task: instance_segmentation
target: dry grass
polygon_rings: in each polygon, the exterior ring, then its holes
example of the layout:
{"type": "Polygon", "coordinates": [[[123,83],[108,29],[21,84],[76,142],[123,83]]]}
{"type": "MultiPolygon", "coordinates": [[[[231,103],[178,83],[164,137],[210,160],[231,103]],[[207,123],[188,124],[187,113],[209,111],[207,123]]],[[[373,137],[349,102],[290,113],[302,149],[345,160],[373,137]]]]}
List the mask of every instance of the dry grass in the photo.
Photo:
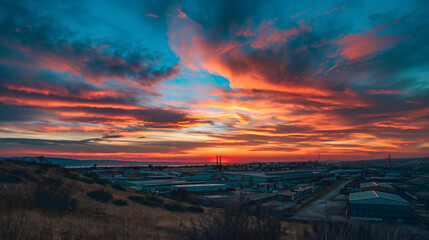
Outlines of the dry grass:
{"type": "MultiPolygon", "coordinates": [[[[195,239],[199,236],[209,236],[213,233],[217,236],[226,236],[224,231],[227,226],[234,231],[240,232],[250,228],[255,234],[251,235],[254,239],[265,239],[265,233],[275,233],[279,231],[281,235],[271,234],[271,239],[409,239],[425,239],[425,235],[420,232],[411,233],[406,226],[394,226],[353,222],[337,223],[330,222],[320,223],[307,223],[281,222],[279,230],[277,221],[260,216],[260,218],[245,215],[237,216],[226,216],[211,210],[203,214],[187,212],[183,213],[167,211],[161,207],[153,207],[145,206],[129,200],[128,196],[147,196],[143,193],[129,189],[125,191],[112,188],[110,184],[101,185],[91,181],[81,181],[85,176],[71,172],[61,168],[53,166],[19,162],[3,161],[0,165],[0,224],[0,239],[31,239],[35,240],[54,239],[89,239],[93,240],[102,239],[185,239],[195,239]],[[34,184],[43,183],[43,179],[58,179],[62,179],[62,187],[66,188],[70,187],[73,191],[69,198],[78,200],[78,207],[69,211],[60,211],[48,208],[42,208],[32,205],[31,197],[34,184]],[[91,191],[105,191],[112,194],[113,200],[105,203],[94,200],[86,194],[91,191]],[[114,199],[127,201],[128,206],[117,206],[113,203],[114,199]],[[199,229],[203,229],[211,234],[200,235],[199,229]],[[249,226],[241,224],[247,221],[249,226]]],[[[168,199],[163,199],[164,203],[170,203],[175,201],[168,199]]],[[[249,236],[247,232],[242,232],[242,236],[249,236]]],[[[231,235],[230,239],[239,239],[231,235]]],[[[185,206],[190,205],[181,203],[185,206]]],[[[223,237],[222,240],[229,238],[223,237]]]]}
{"type": "Polygon", "coordinates": [[[227,210],[223,212],[216,211],[212,211],[208,214],[192,220],[190,225],[184,228],[184,238],[190,240],[209,240],[213,239],[234,240],[279,240],[283,230],[281,222],[278,220],[264,215],[261,211],[251,214],[245,208],[241,208],[235,211],[227,210]]]}
{"type": "MultiPolygon", "coordinates": [[[[110,184],[103,186],[95,183],[89,184],[78,180],[85,177],[79,174],[70,178],[64,176],[70,176],[69,172],[59,167],[18,162],[1,162],[0,169],[0,174],[8,175],[13,170],[26,173],[25,176],[19,176],[21,183],[0,183],[2,189],[0,201],[0,239],[123,239],[180,239],[181,227],[197,214],[187,212],[183,213],[170,212],[159,207],[147,207],[128,200],[128,196],[145,195],[141,192],[129,189],[123,191],[112,188],[110,184]],[[48,178],[62,178],[64,186],[73,186],[73,197],[79,201],[78,210],[66,212],[60,212],[49,209],[42,209],[25,206],[26,198],[28,198],[28,189],[33,183],[48,178]],[[110,192],[115,200],[127,200],[129,206],[115,206],[112,201],[105,203],[94,200],[87,196],[87,192],[100,190],[110,192]]],[[[165,203],[172,201],[164,198],[165,203]]]]}
{"type": "Polygon", "coordinates": [[[359,240],[363,239],[368,240],[383,240],[428,239],[427,233],[426,233],[421,230],[413,231],[413,229],[408,226],[404,225],[381,223],[373,223],[362,221],[352,221],[344,222],[328,221],[326,222],[320,222],[311,224],[310,227],[306,228],[297,235],[298,239],[321,240],[359,240]]]}

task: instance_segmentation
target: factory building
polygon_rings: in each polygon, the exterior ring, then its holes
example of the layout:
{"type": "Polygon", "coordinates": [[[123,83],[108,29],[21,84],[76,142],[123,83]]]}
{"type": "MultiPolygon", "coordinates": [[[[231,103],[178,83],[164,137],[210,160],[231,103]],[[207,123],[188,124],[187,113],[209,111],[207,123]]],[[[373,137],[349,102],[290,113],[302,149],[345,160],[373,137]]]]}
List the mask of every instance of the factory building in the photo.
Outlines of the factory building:
{"type": "Polygon", "coordinates": [[[213,175],[212,173],[202,172],[201,173],[197,173],[193,174],[190,180],[193,181],[207,181],[212,179],[212,175],[213,175]]]}
{"type": "Polygon", "coordinates": [[[182,189],[191,192],[206,192],[223,191],[227,190],[227,186],[224,184],[191,184],[187,185],[176,185],[172,186],[171,190],[177,190],[182,189]]]}
{"type": "Polygon", "coordinates": [[[284,186],[302,183],[308,183],[320,178],[321,174],[317,172],[315,172],[308,170],[302,171],[284,171],[262,172],[246,173],[234,172],[230,172],[225,174],[226,182],[227,185],[233,187],[250,187],[255,186],[259,184],[266,183],[276,183],[279,185],[284,186]]]}
{"type": "Polygon", "coordinates": [[[311,186],[307,186],[307,187],[295,189],[293,191],[296,193],[295,198],[296,199],[298,199],[306,196],[310,194],[311,192],[312,194],[312,188],[311,186]]]}
{"type": "Polygon", "coordinates": [[[277,201],[282,202],[290,201],[294,201],[296,196],[296,193],[294,192],[283,192],[285,193],[281,193],[277,195],[277,201]]]}
{"type": "Polygon", "coordinates": [[[360,220],[385,221],[406,221],[411,218],[410,209],[410,203],[401,197],[397,195],[383,192],[375,191],[368,191],[364,192],[350,193],[349,200],[348,213],[351,219],[360,220]]]}
{"type": "Polygon", "coordinates": [[[177,185],[188,185],[193,184],[204,183],[204,181],[196,182],[179,181],[159,180],[150,180],[148,181],[144,181],[140,182],[140,190],[148,192],[161,191],[168,191],[172,190],[172,186],[177,185]]]}
{"type": "Polygon", "coordinates": [[[360,191],[378,191],[391,193],[395,193],[395,189],[392,185],[385,183],[378,183],[373,181],[371,182],[360,183],[360,191]]]}

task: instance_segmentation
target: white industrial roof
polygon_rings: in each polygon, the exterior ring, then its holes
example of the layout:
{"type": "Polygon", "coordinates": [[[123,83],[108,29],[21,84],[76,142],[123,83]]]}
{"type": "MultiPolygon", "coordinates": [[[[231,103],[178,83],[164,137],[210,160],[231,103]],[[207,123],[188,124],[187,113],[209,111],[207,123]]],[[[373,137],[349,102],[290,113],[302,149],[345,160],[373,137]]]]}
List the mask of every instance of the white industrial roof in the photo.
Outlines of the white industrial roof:
{"type": "Polygon", "coordinates": [[[227,186],[224,184],[190,184],[188,185],[176,185],[176,187],[208,187],[213,186],[211,187],[220,186],[227,186]]]}
{"type": "Polygon", "coordinates": [[[377,187],[377,186],[380,187],[390,188],[394,189],[393,188],[391,185],[384,183],[377,183],[373,181],[372,182],[368,182],[362,183],[360,184],[360,188],[377,187]]]}
{"type": "Polygon", "coordinates": [[[209,199],[223,199],[228,197],[225,195],[205,195],[204,198],[209,199]]]}
{"type": "MultiPolygon", "coordinates": [[[[365,200],[369,200],[380,199],[392,201],[399,203],[405,204],[409,204],[410,203],[398,195],[377,191],[367,191],[363,192],[351,193],[349,197],[349,201],[351,202],[355,202],[365,200]]],[[[384,202],[377,202],[371,201],[373,202],[367,202],[370,203],[381,204],[384,202]]]]}

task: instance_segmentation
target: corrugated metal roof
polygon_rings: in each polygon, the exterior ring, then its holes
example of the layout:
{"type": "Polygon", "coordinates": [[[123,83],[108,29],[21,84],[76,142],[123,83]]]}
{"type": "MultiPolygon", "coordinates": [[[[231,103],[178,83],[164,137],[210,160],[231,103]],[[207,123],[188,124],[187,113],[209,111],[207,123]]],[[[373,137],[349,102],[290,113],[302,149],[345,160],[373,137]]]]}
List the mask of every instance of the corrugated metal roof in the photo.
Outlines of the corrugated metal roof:
{"type": "Polygon", "coordinates": [[[367,192],[363,192],[351,193],[349,197],[349,201],[355,201],[367,199],[371,199],[380,198],[389,200],[394,201],[405,203],[410,203],[398,195],[394,194],[387,193],[383,192],[375,191],[365,191],[367,192]]]}
{"type": "Polygon", "coordinates": [[[377,198],[374,191],[367,191],[365,192],[361,192],[351,193],[349,197],[350,202],[351,201],[365,199],[377,198]]]}
{"type": "Polygon", "coordinates": [[[373,181],[374,182],[368,182],[362,183],[360,184],[360,188],[379,187],[390,188],[394,189],[393,188],[391,185],[384,183],[377,183],[373,181]]]}
{"type": "Polygon", "coordinates": [[[187,185],[176,185],[176,187],[216,187],[227,186],[224,184],[191,184],[187,185]]]}
{"type": "Polygon", "coordinates": [[[205,197],[203,198],[210,199],[224,199],[228,197],[225,195],[206,195],[202,197],[205,197]]]}
{"type": "Polygon", "coordinates": [[[291,196],[296,195],[296,193],[294,192],[283,192],[285,193],[281,193],[278,195],[291,196]]]}
{"type": "Polygon", "coordinates": [[[387,199],[395,201],[404,202],[404,203],[408,203],[408,201],[407,201],[398,195],[394,194],[387,193],[383,192],[375,192],[382,198],[387,199]]]}

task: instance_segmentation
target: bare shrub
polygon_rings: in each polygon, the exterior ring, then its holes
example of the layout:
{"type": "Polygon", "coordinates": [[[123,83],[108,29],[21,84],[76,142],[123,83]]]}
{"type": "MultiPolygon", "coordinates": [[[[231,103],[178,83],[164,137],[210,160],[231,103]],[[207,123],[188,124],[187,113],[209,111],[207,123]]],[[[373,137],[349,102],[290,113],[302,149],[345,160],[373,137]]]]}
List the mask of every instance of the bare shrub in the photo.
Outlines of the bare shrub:
{"type": "Polygon", "coordinates": [[[53,221],[51,221],[47,218],[41,218],[31,213],[27,210],[21,210],[17,211],[4,211],[0,217],[0,239],[32,239],[36,240],[47,239],[52,239],[53,229],[53,221]]]}
{"type": "Polygon", "coordinates": [[[225,210],[222,212],[211,211],[209,214],[201,215],[199,217],[192,220],[189,226],[185,227],[183,234],[186,239],[193,240],[202,239],[200,240],[208,239],[239,240],[243,239],[250,240],[272,239],[271,240],[279,239],[282,231],[281,223],[275,219],[265,215],[259,211],[254,215],[252,215],[242,207],[236,211],[225,210]]]}
{"type": "Polygon", "coordinates": [[[33,207],[38,208],[47,208],[62,212],[67,211],[73,211],[77,209],[79,203],[77,199],[73,197],[74,187],[71,185],[65,185],[60,178],[49,177],[47,178],[43,178],[35,184],[35,185],[30,191],[31,195],[33,198],[33,207]]]}
{"type": "Polygon", "coordinates": [[[129,196],[128,199],[139,204],[151,207],[159,207],[163,205],[163,200],[154,196],[146,195],[148,196],[129,196]]]}
{"type": "Polygon", "coordinates": [[[21,188],[13,188],[13,189],[4,187],[0,193],[0,213],[3,214],[3,212],[22,208],[27,209],[31,207],[31,202],[27,200],[31,197],[21,191],[21,188]]]}
{"type": "Polygon", "coordinates": [[[117,189],[115,190],[126,191],[126,188],[121,184],[117,183],[113,183],[112,186],[112,188],[117,189]]]}
{"type": "Polygon", "coordinates": [[[199,213],[204,213],[204,209],[202,207],[198,206],[190,206],[186,208],[186,211],[190,212],[199,213]]]}
{"type": "Polygon", "coordinates": [[[311,231],[303,232],[305,239],[316,240],[358,240],[362,239],[371,240],[391,240],[414,239],[421,239],[417,234],[412,232],[405,226],[400,227],[398,226],[394,227],[383,223],[375,223],[365,222],[354,221],[350,222],[328,222],[314,223],[311,231]]]}
{"type": "Polygon", "coordinates": [[[128,206],[128,205],[127,201],[123,200],[117,200],[113,201],[113,204],[117,206],[128,206]]]}
{"type": "Polygon", "coordinates": [[[19,176],[9,175],[0,175],[0,183],[20,183],[22,182],[21,178],[17,177],[19,176]]]}
{"type": "Polygon", "coordinates": [[[176,212],[183,212],[181,213],[185,212],[185,208],[182,204],[173,202],[169,203],[165,204],[164,203],[163,208],[169,211],[176,212]]]}
{"type": "Polygon", "coordinates": [[[83,182],[89,184],[93,184],[94,182],[92,179],[88,178],[81,178],[83,179],[79,179],[83,182]]]}
{"type": "Polygon", "coordinates": [[[99,190],[101,191],[92,191],[87,193],[88,196],[93,199],[105,203],[110,201],[114,198],[113,197],[110,193],[103,190],[99,190]]]}

